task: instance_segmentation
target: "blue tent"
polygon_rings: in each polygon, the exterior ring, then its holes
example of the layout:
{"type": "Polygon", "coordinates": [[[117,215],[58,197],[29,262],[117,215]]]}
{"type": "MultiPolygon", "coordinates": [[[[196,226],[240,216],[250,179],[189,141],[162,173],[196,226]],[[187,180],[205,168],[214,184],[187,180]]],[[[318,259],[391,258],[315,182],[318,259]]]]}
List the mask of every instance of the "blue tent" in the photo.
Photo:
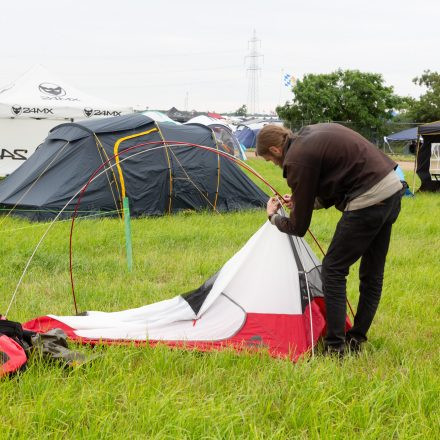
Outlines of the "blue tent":
{"type": "Polygon", "coordinates": [[[387,141],[406,141],[415,140],[417,139],[418,127],[415,127],[408,129],[386,136],[387,141]]]}
{"type": "Polygon", "coordinates": [[[256,139],[260,129],[253,129],[246,126],[241,126],[235,133],[235,135],[239,142],[246,148],[255,148],[256,146],[256,139]]]}

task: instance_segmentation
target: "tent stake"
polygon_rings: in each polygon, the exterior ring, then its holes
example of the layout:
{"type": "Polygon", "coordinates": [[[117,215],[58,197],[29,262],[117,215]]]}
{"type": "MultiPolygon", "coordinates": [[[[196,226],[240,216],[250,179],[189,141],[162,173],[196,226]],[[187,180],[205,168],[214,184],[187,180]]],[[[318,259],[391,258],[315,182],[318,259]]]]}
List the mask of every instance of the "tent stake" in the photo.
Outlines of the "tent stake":
{"type": "Polygon", "coordinates": [[[130,273],[132,270],[132,248],[131,233],[130,212],[129,205],[129,201],[128,197],[124,197],[123,202],[124,219],[125,227],[126,254],[127,260],[127,266],[130,273]]]}

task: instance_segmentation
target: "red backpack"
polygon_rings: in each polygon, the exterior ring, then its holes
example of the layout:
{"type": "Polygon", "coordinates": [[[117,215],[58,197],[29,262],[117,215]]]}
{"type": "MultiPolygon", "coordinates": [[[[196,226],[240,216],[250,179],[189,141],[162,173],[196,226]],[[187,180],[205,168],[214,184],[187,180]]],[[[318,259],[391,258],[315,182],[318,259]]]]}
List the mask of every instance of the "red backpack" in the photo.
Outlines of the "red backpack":
{"type": "Polygon", "coordinates": [[[4,320],[0,315],[0,377],[26,368],[27,356],[25,350],[27,344],[24,338],[23,330],[21,324],[12,321],[4,320]]]}

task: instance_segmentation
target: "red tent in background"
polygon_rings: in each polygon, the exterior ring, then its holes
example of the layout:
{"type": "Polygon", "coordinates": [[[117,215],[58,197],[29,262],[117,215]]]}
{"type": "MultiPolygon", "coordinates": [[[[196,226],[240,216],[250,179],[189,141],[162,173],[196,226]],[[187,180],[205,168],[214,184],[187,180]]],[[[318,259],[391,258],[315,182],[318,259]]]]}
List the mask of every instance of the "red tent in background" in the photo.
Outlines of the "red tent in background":
{"type": "Polygon", "coordinates": [[[220,114],[212,112],[208,112],[207,115],[209,117],[217,119],[225,119],[220,114]]]}

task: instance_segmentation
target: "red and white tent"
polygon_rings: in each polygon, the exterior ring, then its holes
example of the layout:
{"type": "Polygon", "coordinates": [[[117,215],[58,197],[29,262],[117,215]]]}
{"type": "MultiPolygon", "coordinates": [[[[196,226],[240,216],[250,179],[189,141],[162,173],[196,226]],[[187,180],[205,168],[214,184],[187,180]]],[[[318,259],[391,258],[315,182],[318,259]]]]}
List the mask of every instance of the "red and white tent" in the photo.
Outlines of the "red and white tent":
{"type": "Polygon", "coordinates": [[[206,350],[216,348],[232,347],[236,349],[264,347],[275,357],[288,357],[294,360],[311,349],[325,330],[325,316],[320,273],[320,262],[303,239],[281,233],[267,221],[234,256],[218,272],[195,291],[163,301],[134,309],[110,313],[91,311],[84,316],[62,316],[50,315],[38,318],[23,325],[29,330],[43,332],[53,328],[61,328],[73,339],[88,342],[120,343],[126,341],[154,343],[161,342],[169,345],[206,350]]]}

